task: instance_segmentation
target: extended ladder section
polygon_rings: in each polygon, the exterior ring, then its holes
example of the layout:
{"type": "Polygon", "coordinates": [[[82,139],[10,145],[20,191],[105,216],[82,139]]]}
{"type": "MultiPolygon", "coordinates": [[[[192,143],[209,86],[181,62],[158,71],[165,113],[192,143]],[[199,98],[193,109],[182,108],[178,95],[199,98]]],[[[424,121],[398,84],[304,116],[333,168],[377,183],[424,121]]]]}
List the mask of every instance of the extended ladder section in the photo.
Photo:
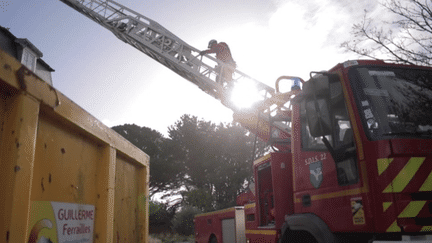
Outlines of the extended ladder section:
{"type": "MultiPolygon", "coordinates": [[[[258,109],[246,111],[241,110],[234,105],[227,96],[226,91],[226,87],[217,82],[217,78],[220,74],[216,70],[223,71],[223,64],[209,55],[199,56],[199,50],[189,45],[185,42],[156,22],[120,4],[110,0],[59,0],[61,1],[99,24],[109,30],[118,38],[134,47],[196,85],[205,92],[217,99],[220,99],[223,104],[234,111],[235,120],[245,125],[250,130],[251,117],[254,120],[261,120],[261,123],[269,123],[270,115],[269,109],[271,106],[269,101],[275,100],[275,90],[263,83],[256,80],[237,70],[233,72],[233,82],[251,82],[257,89],[262,98],[258,109]],[[222,67],[217,69],[218,66],[222,67]]],[[[262,124],[251,130],[265,140],[269,138],[270,130],[266,129],[260,132],[259,130],[264,128],[262,124]]],[[[289,132],[289,127],[283,123],[275,123],[275,127],[284,133],[289,132]]],[[[289,137],[288,133],[285,137],[289,137]]]]}

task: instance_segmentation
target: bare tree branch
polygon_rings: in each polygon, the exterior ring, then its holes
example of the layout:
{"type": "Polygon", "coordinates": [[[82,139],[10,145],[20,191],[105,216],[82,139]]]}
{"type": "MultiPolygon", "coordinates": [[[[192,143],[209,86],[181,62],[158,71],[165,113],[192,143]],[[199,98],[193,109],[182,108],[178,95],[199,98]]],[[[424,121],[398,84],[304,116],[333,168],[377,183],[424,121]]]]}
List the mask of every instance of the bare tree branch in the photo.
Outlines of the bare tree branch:
{"type": "Polygon", "coordinates": [[[390,13],[394,15],[394,21],[389,22],[381,21],[378,25],[376,20],[369,17],[366,11],[363,20],[359,23],[353,25],[351,33],[353,38],[342,43],[341,47],[347,51],[356,53],[361,56],[376,59],[386,59],[394,62],[407,64],[432,65],[432,12],[429,0],[422,1],[418,0],[387,0],[380,4],[390,13]],[[379,29],[375,26],[381,26],[379,29]]]}

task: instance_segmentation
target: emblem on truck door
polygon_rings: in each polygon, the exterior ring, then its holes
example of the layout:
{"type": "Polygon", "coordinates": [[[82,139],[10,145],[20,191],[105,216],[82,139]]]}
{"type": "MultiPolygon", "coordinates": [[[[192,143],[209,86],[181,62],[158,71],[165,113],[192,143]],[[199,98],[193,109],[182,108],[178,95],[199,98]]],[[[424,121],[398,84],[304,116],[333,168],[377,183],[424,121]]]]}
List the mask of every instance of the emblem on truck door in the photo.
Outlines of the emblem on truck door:
{"type": "Polygon", "coordinates": [[[323,180],[322,165],[322,161],[317,161],[317,162],[309,164],[310,177],[310,181],[313,186],[317,189],[319,188],[323,180]]]}

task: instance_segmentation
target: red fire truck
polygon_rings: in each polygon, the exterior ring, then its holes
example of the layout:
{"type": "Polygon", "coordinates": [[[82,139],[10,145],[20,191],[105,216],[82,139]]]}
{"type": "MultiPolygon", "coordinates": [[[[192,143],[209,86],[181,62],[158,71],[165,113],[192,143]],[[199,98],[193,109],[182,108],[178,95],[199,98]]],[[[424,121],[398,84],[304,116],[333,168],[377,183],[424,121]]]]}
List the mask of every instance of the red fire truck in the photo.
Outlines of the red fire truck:
{"type": "Polygon", "coordinates": [[[240,206],[229,209],[200,215],[195,218],[196,241],[200,243],[209,242],[344,242],[417,241],[432,242],[432,69],[427,67],[398,65],[377,61],[350,61],[339,64],[327,72],[313,72],[307,83],[298,78],[285,76],[278,79],[274,89],[237,70],[233,73],[231,83],[235,85],[242,82],[254,85],[263,98],[249,109],[239,109],[230,100],[230,87],[218,81],[225,65],[209,55],[199,56],[199,50],[191,46],[156,22],[112,0],[60,0],[66,4],[110,31],[117,37],[196,85],[234,111],[234,119],[273,147],[275,151],[255,161],[253,165],[255,184],[254,195],[243,195],[239,198],[240,206]],[[280,93],[279,84],[283,80],[295,81],[292,91],[280,93]]]}
{"type": "Polygon", "coordinates": [[[239,206],[243,206],[244,216],[239,220],[225,210],[198,215],[195,219],[196,241],[200,243],[209,242],[246,242],[239,238],[235,241],[224,241],[225,235],[236,230],[234,226],[227,229],[218,226],[232,218],[244,233],[247,242],[380,242],[397,241],[432,242],[432,116],[430,112],[432,105],[432,68],[392,64],[379,61],[350,61],[338,65],[327,72],[314,72],[308,81],[303,83],[301,91],[294,91],[287,93],[290,98],[291,108],[271,117],[267,123],[260,122],[254,113],[237,114],[236,119],[263,139],[272,143],[277,151],[270,153],[254,162],[253,166],[255,185],[254,196],[240,195],[239,206]],[[275,124],[282,121],[289,125],[285,132],[275,128],[275,124]],[[284,132],[284,138],[279,135],[284,132]]]}

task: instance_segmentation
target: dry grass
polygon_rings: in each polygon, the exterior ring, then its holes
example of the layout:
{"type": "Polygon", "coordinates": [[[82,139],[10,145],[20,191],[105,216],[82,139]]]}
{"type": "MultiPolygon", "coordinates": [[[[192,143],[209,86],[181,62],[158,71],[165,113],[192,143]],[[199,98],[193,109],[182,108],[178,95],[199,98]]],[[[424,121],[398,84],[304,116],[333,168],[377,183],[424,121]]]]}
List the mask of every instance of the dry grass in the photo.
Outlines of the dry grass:
{"type": "Polygon", "coordinates": [[[149,238],[149,243],[162,243],[162,240],[154,238],[151,236],[149,238]]]}
{"type": "Polygon", "coordinates": [[[148,243],[162,243],[181,242],[187,242],[194,243],[195,241],[193,235],[191,236],[183,236],[176,234],[155,234],[148,237],[150,238],[150,242],[148,243]]]}

